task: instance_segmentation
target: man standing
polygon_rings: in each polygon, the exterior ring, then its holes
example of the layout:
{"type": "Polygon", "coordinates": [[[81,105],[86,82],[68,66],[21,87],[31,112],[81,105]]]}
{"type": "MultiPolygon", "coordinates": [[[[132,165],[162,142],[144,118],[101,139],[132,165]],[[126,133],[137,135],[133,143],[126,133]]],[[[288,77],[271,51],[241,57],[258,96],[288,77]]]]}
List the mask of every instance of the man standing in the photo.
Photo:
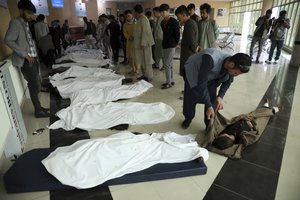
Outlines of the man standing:
{"type": "Polygon", "coordinates": [[[162,63],[163,51],[162,46],[163,36],[163,32],[161,26],[161,22],[163,21],[163,17],[161,15],[159,11],[159,7],[154,7],[153,10],[153,14],[156,19],[154,22],[153,32],[155,43],[154,48],[154,52],[155,68],[157,68],[161,70],[163,69],[162,63]]]}
{"type": "Polygon", "coordinates": [[[153,75],[152,62],[153,64],[152,55],[152,50],[151,48],[154,43],[153,35],[152,34],[150,24],[148,19],[143,13],[144,9],[143,8],[140,4],[137,4],[134,8],[134,15],[137,20],[134,31],[134,47],[135,63],[141,67],[142,72],[142,76],[137,79],[143,79],[150,82],[152,81],[153,75]]]}
{"type": "Polygon", "coordinates": [[[205,104],[205,110],[204,115],[206,128],[208,125],[210,119],[214,117],[215,112],[223,108],[222,99],[233,81],[233,77],[249,71],[251,64],[250,56],[242,53],[238,53],[232,56],[218,49],[214,49],[208,48],[197,54],[195,54],[188,59],[184,66],[185,83],[183,105],[183,114],[185,118],[182,124],[182,128],[184,129],[188,128],[195,115],[195,109],[197,103],[205,104]],[[217,95],[217,88],[220,87],[217,95]]]}
{"type": "Polygon", "coordinates": [[[91,23],[89,22],[88,21],[87,17],[83,17],[84,23],[84,31],[85,41],[87,48],[91,48],[96,49],[96,47],[94,43],[94,39],[95,40],[93,36],[93,32],[91,23]]]}
{"type": "Polygon", "coordinates": [[[272,10],[270,9],[266,11],[266,15],[258,18],[258,19],[255,24],[257,26],[254,32],[250,48],[250,56],[252,61],[253,51],[253,49],[255,45],[257,42],[259,43],[257,56],[256,59],[256,63],[259,63],[259,59],[261,54],[263,45],[267,38],[268,33],[271,26],[272,22],[270,18],[272,14],[272,10]]]}
{"type": "Polygon", "coordinates": [[[107,27],[105,33],[106,31],[106,35],[110,37],[110,43],[113,55],[113,64],[118,64],[119,54],[121,32],[121,28],[119,22],[116,20],[114,15],[110,15],[109,17],[110,23],[107,27]]]}
{"type": "Polygon", "coordinates": [[[279,13],[279,18],[275,20],[272,26],[271,35],[271,46],[268,61],[267,59],[266,63],[271,64],[272,59],[275,48],[277,48],[277,50],[274,64],[278,64],[277,63],[281,54],[281,49],[282,49],[284,44],[284,40],[286,36],[287,29],[291,28],[290,27],[290,21],[287,17],[287,11],[284,10],[279,13]]]}
{"type": "Polygon", "coordinates": [[[99,16],[99,18],[102,24],[101,29],[102,27],[101,34],[102,41],[105,51],[105,52],[109,59],[112,59],[112,51],[110,43],[110,37],[105,34],[105,31],[107,27],[110,22],[108,19],[108,17],[104,14],[103,14],[99,16]]]}
{"type": "Polygon", "coordinates": [[[199,51],[200,51],[207,48],[215,48],[216,46],[216,39],[218,38],[219,32],[218,27],[215,21],[216,20],[211,19],[210,16],[211,11],[211,7],[209,4],[205,3],[200,6],[200,9],[201,19],[198,24],[199,32],[198,30],[199,35],[198,39],[199,51]]]}
{"type": "Polygon", "coordinates": [[[197,46],[198,30],[197,23],[189,17],[188,10],[186,6],[182,5],[183,6],[180,6],[176,9],[175,14],[177,17],[181,25],[184,26],[184,30],[182,36],[181,46],[180,61],[180,75],[183,76],[184,66],[184,65],[188,58],[197,52],[197,46]]]}
{"type": "Polygon", "coordinates": [[[11,20],[9,27],[5,36],[5,43],[13,50],[12,57],[12,63],[13,65],[21,68],[21,72],[28,83],[28,87],[32,103],[33,103],[35,111],[35,117],[39,118],[44,117],[49,117],[50,115],[47,109],[43,108],[40,103],[38,96],[39,90],[39,65],[36,48],[35,44],[33,40],[30,32],[28,23],[34,18],[34,13],[36,13],[36,9],[30,0],[20,0],[18,3],[18,8],[21,15],[15,19],[11,20]]]}
{"type": "Polygon", "coordinates": [[[39,14],[37,18],[37,23],[34,24],[35,34],[37,43],[39,40],[39,39],[49,34],[49,30],[48,25],[44,22],[45,16],[43,14],[39,14]]]}
{"type": "Polygon", "coordinates": [[[196,14],[195,11],[195,4],[191,3],[192,4],[189,4],[187,8],[188,10],[189,15],[191,19],[198,23],[201,19],[201,17],[196,14]]]}
{"type": "Polygon", "coordinates": [[[163,64],[165,69],[166,81],[162,86],[161,89],[167,89],[171,87],[175,84],[173,76],[173,59],[175,55],[175,50],[177,45],[178,45],[180,37],[180,29],[178,21],[172,17],[170,17],[169,12],[170,7],[166,4],[162,4],[159,8],[159,10],[163,18],[164,18],[162,22],[161,21],[161,25],[163,32],[163,44],[162,42],[163,50],[163,64]]]}

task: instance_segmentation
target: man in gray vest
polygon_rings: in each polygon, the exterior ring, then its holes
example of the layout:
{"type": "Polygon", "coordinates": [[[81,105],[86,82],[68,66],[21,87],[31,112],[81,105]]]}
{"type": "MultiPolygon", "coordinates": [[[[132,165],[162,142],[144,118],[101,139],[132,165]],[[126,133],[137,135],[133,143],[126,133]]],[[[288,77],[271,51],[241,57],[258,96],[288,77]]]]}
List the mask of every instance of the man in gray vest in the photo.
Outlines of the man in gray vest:
{"type": "Polygon", "coordinates": [[[21,72],[28,83],[28,87],[31,99],[34,106],[35,112],[35,117],[39,118],[44,117],[50,117],[49,109],[46,109],[41,106],[38,95],[39,91],[39,64],[37,52],[35,44],[30,31],[28,22],[30,22],[34,17],[34,13],[36,13],[36,9],[30,0],[20,0],[18,3],[18,8],[21,15],[15,19],[11,20],[10,24],[5,36],[5,43],[13,50],[12,57],[12,63],[13,65],[21,68],[21,72]]]}
{"type": "Polygon", "coordinates": [[[213,49],[209,48],[202,51],[198,54],[195,54],[188,59],[185,64],[184,69],[185,86],[184,90],[183,113],[185,119],[182,124],[182,128],[184,129],[188,128],[195,115],[195,109],[197,103],[205,104],[205,110],[204,115],[206,128],[208,125],[210,119],[214,117],[215,112],[218,110],[223,109],[222,99],[233,81],[234,76],[237,76],[243,73],[247,73],[249,71],[251,64],[251,59],[247,54],[239,53],[232,56],[218,49],[213,49]],[[218,94],[216,89],[220,86],[218,94]]]}

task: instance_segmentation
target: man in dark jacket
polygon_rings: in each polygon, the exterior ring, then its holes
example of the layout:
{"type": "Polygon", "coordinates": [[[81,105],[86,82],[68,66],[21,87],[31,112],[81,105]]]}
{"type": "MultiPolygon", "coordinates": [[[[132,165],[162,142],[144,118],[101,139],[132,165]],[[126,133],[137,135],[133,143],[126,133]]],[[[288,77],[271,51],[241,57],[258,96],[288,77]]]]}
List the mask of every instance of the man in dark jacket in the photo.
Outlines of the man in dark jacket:
{"type": "Polygon", "coordinates": [[[197,52],[197,48],[198,44],[197,42],[198,34],[198,30],[197,23],[189,17],[188,12],[188,8],[187,10],[186,6],[182,5],[176,9],[175,14],[177,17],[182,26],[184,26],[184,30],[182,36],[181,46],[180,61],[180,75],[183,76],[183,71],[184,65],[188,58],[197,52]]]}
{"type": "Polygon", "coordinates": [[[178,45],[180,37],[180,29],[178,21],[169,15],[169,5],[165,4],[163,4],[159,7],[159,11],[160,11],[163,18],[164,18],[162,22],[161,21],[161,25],[163,32],[163,44],[162,42],[163,50],[163,63],[165,70],[166,79],[166,83],[162,84],[162,89],[166,89],[171,87],[175,84],[173,76],[173,60],[175,53],[176,46],[178,45]]]}
{"type": "Polygon", "coordinates": [[[192,3],[187,6],[187,7],[190,18],[191,19],[198,23],[201,19],[201,17],[195,13],[195,4],[192,3]]]}
{"type": "Polygon", "coordinates": [[[199,103],[205,104],[205,113],[204,115],[206,128],[208,125],[210,119],[214,117],[215,112],[223,108],[222,99],[233,81],[233,77],[249,71],[251,64],[251,59],[247,54],[239,53],[232,56],[218,49],[214,49],[208,48],[190,57],[186,62],[184,66],[184,74],[185,82],[183,108],[183,114],[185,118],[182,124],[182,128],[184,129],[188,128],[195,115],[196,104],[199,103]],[[220,88],[217,95],[217,89],[220,85],[220,88]]]}
{"type": "Polygon", "coordinates": [[[91,48],[96,49],[95,40],[94,36],[93,38],[93,33],[92,24],[88,21],[87,17],[83,17],[84,23],[84,31],[85,41],[87,48],[91,48]]]}
{"type": "Polygon", "coordinates": [[[114,65],[118,63],[119,53],[120,44],[121,30],[120,24],[116,21],[114,16],[112,15],[110,16],[109,17],[110,23],[107,27],[106,29],[106,33],[109,37],[110,35],[110,42],[112,50],[113,56],[114,65]]]}
{"type": "Polygon", "coordinates": [[[263,16],[258,18],[255,24],[256,26],[252,40],[250,48],[250,56],[252,60],[253,53],[253,49],[256,43],[258,42],[258,51],[256,59],[256,63],[259,63],[259,59],[261,54],[263,45],[267,38],[268,33],[272,23],[272,20],[270,19],[272,14],[272,10],[270,9],[266,11],[266,15],[263,16]]]}

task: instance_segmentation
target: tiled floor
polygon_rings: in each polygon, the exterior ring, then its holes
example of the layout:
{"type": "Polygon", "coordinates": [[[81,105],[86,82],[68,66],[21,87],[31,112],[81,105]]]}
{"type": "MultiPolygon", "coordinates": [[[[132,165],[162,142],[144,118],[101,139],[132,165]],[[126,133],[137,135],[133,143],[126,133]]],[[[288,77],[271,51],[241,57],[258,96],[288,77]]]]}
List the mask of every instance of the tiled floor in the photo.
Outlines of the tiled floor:
{"type": "MultiPolygon", "coordinates": [[[[300,199],[300,171],[298,159],[300,155],[300,138],[298,133],[300,117],[299,113],[300,105],[300,78],[295,82],[300,73],[288,70],[287,60],[282,59],[279,65],[253,64],[251,71],[247,74],[237,77],[224,98],[225,108],[222,113],[227,116],[233,116],[254,110],[260,103],[264,96],[271,97],[272,102],[282,104],[285,108],[270,124],[258,143],[248,148],[242,160],[229,160],[222,156],[212,153],[206,163],[208,170],[206,175],[159,181],[110,186],[108,194],[93,190],[79,192],[67,191],[62,195],[54,191],[50,192],[41,192],[21,194],[7,194],[1,181],[0,190],[0,200],[25,200],[92,199],[99,199],[130,200],[168,200],[228,199],[278,199],[300,199]],[[295,78],[294,83],[289,76],[295,78]]],[[[168,90],[161,90],[160,86],[164,81],[164,73],[158,70],[154,71],[155,75],[153,83],[154,87],[145,94],[128,101],[145,102],[151,102],[162,101],[172,106],[176,113],[173,119],[167,122],[156,125],[130,126],[129,131],[148,132],[161,132],[172,131],[182,134],[193,133],[204,134],[203,113],[203,105],[198,105],[197,114],[189,129],[183,131],[180,126],[183,119],[182,112],[182,102],[179,98],[183,87],[183,80],[178,74],[179,60],[174,61],[176,85],[168,90]]],[[[32,135],[33,131],[39,128],[46,127],[50,120],[33,118],[31,103],[28,99],[24,107],[23,113],[28,133],[27,151],[34,148],[51,146],[48,129],[42,135],[32,135]]],[[[90,138],[102,137],[118,132],[114,130],[89,131],[90,138]]],[[[50,105],[50,98],[48,93],[41,93],[42,105],[50,105]]],[[[122,73],[129,71],[129,67],[120,65],[116,70],[122,73]]],[[[6,161],[5,168],[10,167],[10,161],[6,161]]],[[[81,137],[86,137],[84,133],[81,137]]]]}

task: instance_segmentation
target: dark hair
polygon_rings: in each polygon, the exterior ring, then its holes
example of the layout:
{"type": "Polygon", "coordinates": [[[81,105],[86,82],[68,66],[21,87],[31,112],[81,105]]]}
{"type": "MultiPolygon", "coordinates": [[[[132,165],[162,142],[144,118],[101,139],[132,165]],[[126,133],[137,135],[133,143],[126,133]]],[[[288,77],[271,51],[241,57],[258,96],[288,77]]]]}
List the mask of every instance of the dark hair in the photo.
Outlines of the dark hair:
{"type": "Polygon", "coordinates": [[[45,15],[41,14],[40,13],[36,19],[38,21],[44,21],[45,17],[45,15]]]}
{"type": "Polygon", "coordinates": [[[130,14],[132,14],[132,11],[130,10],[126,10],[124,13],[125,15],[130,14]]]}
{"type": "Polygon", "coordinates": [[[187,6],[188,11],[189,10],[193,10],[191,9],[195,10],[195,4],[191,3],[187,6]]]}
{"type": "Polygon", "coordinates": [[[232,56],[231,56],[229,60],[235,63],[235,68],[239,68],[242,73],[246,73],[249,72],[251,64],[252,63],[251,60],[250,56],[246,54],[242,53],[238,53],[236,54],[232,56]]]}
{"type": "Polygon", "coordinates": [[[184,5],[179,6],[176,10],[175,13],[175,15],[176,15],[180,14],[188,16],[189,14],[188,15],[188,10],[186,6],[184,5]]]}
{"type": "Polygon", "coordinates": [[[272,14],[272,9],[268,9],[266,12],[266,14],[272,14]]]}
{"type": "Polygon", "coordinates": [[[113,20],[115,20],[115,16],[114,15],[110,15],[108,18],[108,19],[113,20]]]}
{"type": "Polygon", "coordinates": [[[87,17],[83,17],[83,20],[86,21],[87,21],[87,17]]]}
{"type": "Polygon", "coordinates": [[[217,148],[221,150],[223,150],[232,146],[233,144],[234,146],[234,140],[233,140],[230,138],[224,135],[220,135],[213,141],[213,145],[217,148]]]}
{"type": "Polygon", "coordinates": [[[160,12],[164,11],[168,11],[170,8],[168,4],[162,4],[159,6],[159,10],[160,12]]]}
{"type": "Polygon", "coordinates": [[[108,18],[106,14],[102,14],[98,17],[104,18],[108,18]]]}
{"type": "Polygon", "coordinates": [[[139,14],[144,12],[144,10],[142,6],[143,5],[138,4],[134,6],[134,10],[136,13],[140,13],[139,14]]]}
{"type": "Polygon", "coordinates": [[[153,11],[155,11],[159,12],[159,7],[155,7],[154,6],[153,11]]]}
{"type": "Polygon", "coordinates": [[[144,14],[148,17],[151,17],[152,16],[152,12],[150,11],[148,11],[144,14]]]}
{"type": "Polygon", "coordinates": [[[279,16],[281,17],[287,14],[287,11],[286,10],[282,10],[281,12],[280,10],[279,16]]]}
{"type": "Polygon", "coordinates": [[[33,11],[31,12],[36,13],[36,9],[33,3],[29,0],[20,0],[18,3],[18,9],[26,10],[33,11]]]}
{"type": "Polygon", "coordinates": [[[209,4],[205,3],[200,6],[200,10],[205,10],[206,12],[206,13],[210,14],[211,12],[211,6],[209,4]]]}
{"type": "Polygon", "coordinates": [[[125,18],[125,15],[123,14],[119,14],[119,19],[121,17],[125,18]]]}

